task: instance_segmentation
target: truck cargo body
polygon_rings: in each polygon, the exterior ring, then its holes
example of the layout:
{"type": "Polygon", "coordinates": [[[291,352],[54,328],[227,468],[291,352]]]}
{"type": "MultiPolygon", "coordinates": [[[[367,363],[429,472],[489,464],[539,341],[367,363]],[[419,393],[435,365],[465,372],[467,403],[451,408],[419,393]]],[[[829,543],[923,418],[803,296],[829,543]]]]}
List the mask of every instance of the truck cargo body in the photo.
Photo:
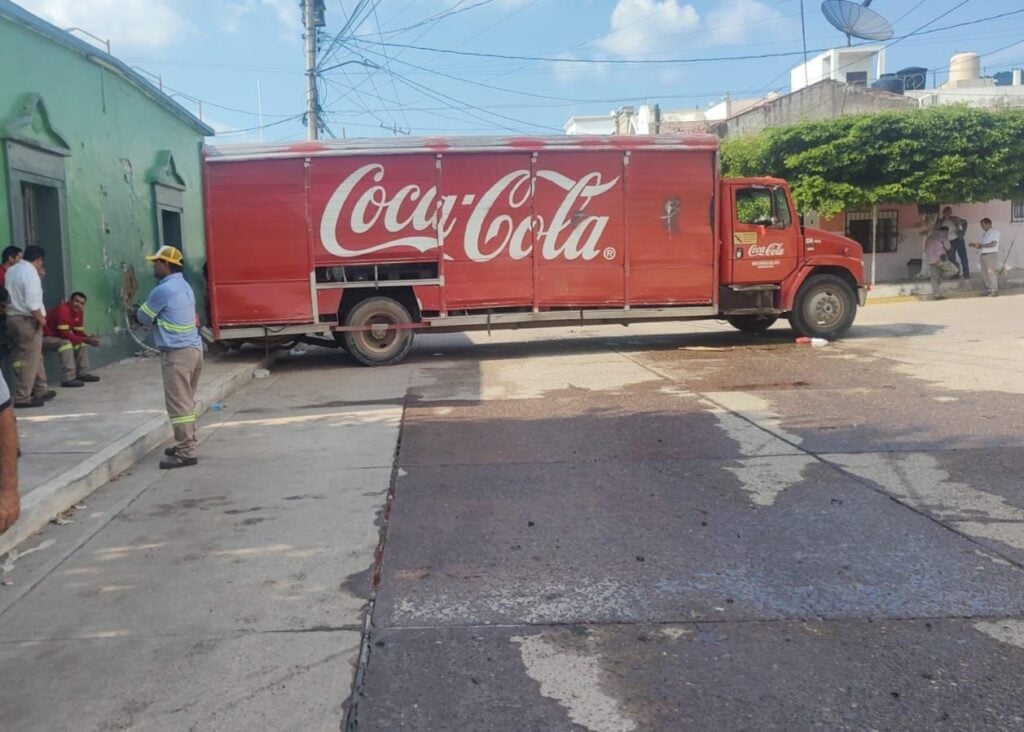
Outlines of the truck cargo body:
{"type": "MultiPolygon", "coordinates": [[[[769,179],[719,180],[716,137],[695,135],[656,137],[475,138],[331,142],[207,149],[203,156],[212,334],[222,341],[337,333],[361,362],[390,363],[405,355],[413,330],[517,327],[577,322],[603,322],[728,317],[759,326],[793,309],[800,286],[817,269],[845,282],[854,312],[863,280],[860,246],[848,239],[800,228],[784,181],[769,179]]],[[[844,331],[851,304],[840,302],[844,331]]]]}

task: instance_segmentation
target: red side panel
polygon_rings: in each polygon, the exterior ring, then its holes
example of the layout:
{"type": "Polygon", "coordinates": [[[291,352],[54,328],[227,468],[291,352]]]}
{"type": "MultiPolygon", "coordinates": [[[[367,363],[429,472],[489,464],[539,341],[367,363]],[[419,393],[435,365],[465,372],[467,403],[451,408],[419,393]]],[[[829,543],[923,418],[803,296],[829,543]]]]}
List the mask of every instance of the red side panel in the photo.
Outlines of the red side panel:
{"type": "Polygon", "coordinates": [[[439,200],[436,191],[437,173],[435,156],[428,154],[383,156],[325,157],[311,159],[310,192],[310,210],[314,261],[319,266],[336,266],[345,264],[436,260],[438,256],[436,232],[434,228],[439,200]]]}
{"type": "Polygon", "coordinates": [[[309,282],[310,267],[306,225],[304,164],[302,160],[239,162],[227,165],[206,165],[207,220],[212,304],[217,327],[242,324],[311,322],[313,318],[309,282]]]}
{"type": "Polygon", "coordinates": [[[532,201],[531,192],[531,155],[525,154],[506,154],[445,155],[442,160],[441,189],[443,197],[451,197],[457,202],[452,214],[445,218],[444,257],[447,308],[454,309],[531,305],[533,297],[533,265],[534,233],[531,224],[532,201]]]}
{"type": "Polygon", "coordinates": [[[666,153],[639,151],[632,154],[627,168],[626,225],[628,231],[629,303],[635,305],[711,303],[713,298],[715,253],[712,211],[715,174],[713,152],[666,153]]]}
{"type": "Polygon", "coordinates": [[[536,188],[534,202],[537,229],[536,238],[537,261],[536,302],[539,307],[568,306],[621,305],[624,301],[623,153],[618,151],[581,154],[573,152],[541,152],[536,165],[536,188]]]}

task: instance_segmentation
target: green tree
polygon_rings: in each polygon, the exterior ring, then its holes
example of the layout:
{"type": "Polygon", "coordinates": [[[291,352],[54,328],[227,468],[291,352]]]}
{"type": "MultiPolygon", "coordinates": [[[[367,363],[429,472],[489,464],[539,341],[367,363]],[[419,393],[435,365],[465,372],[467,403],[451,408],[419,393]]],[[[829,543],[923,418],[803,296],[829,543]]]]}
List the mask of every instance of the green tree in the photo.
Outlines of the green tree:
{"type": "Polygon", "coordinates": [[[722,146],[723,174],[730,176],[777,176],[789,181],[798,208],[827,215],[882,204],[913,203],[976,202],[1017,197],[1024,188],[1024,111],[984,110],[952,106],[930,109],[852,116],[769,129],[755,136],[727,139],[722,146]]]}

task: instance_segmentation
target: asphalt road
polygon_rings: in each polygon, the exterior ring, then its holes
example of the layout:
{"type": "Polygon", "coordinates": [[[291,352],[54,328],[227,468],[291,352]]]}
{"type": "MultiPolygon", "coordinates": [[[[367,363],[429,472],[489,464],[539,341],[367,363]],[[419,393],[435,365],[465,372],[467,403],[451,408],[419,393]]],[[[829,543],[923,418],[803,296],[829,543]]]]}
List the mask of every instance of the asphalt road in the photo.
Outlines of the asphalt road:
{"type": "Polygon", "coordinates": [[[197,471],[158,476],[147,462],[88,502],[101,517],[80,523],[81,541],[57,561],[42,551],[21,560],[32,588],[0,614],[0,705],[9,729],[338,729],[698,729],[1018,729],[1024,726],[1024,385],[1024,296],[866,307],[848,339],[819,349],[796,345],[786,328],[749,338],[709,323],[423,338],[405,365],[385,370],[350,368],[340,354],[313,351],[287,360],[204,423],[203,463],[197,471]]]}

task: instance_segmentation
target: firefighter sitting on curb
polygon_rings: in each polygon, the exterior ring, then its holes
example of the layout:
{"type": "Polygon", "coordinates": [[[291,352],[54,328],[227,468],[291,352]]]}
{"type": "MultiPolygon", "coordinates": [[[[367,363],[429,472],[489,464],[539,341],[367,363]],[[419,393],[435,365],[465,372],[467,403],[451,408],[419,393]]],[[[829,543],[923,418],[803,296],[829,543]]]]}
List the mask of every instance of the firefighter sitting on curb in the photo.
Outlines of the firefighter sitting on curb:
{"type": "Polygon", "coordinates": [[[60,362],[62,376],[61,387],[82,387],[87,382],[99,382],[99,377],[89,373],[88,346],[100,346],[100,340],[94,336],[87,334],[84,327],[84,309],[87,298],[83,292],[74,292],[67,301],[48,311],[46,324],[43,331],[43,351],[57,351],[60,362]]]}
{"type": "Polygon", "coordinates": [[[198,331],[194,292],[182,275],[183,254],[173,246],[162,246],[155,255],[146,257],[153,265],[153,274],[160,282],[151,292],[145,303],[138,308],[136,318],[143,325],[155,324],[154,343],[160,351],[165,402],[176,445],[165,450],[166,458],[158,463],[161,469],[173,469],[197,464],[196,415],[195,396],[203,363],[203,345],[198,331]]]}

